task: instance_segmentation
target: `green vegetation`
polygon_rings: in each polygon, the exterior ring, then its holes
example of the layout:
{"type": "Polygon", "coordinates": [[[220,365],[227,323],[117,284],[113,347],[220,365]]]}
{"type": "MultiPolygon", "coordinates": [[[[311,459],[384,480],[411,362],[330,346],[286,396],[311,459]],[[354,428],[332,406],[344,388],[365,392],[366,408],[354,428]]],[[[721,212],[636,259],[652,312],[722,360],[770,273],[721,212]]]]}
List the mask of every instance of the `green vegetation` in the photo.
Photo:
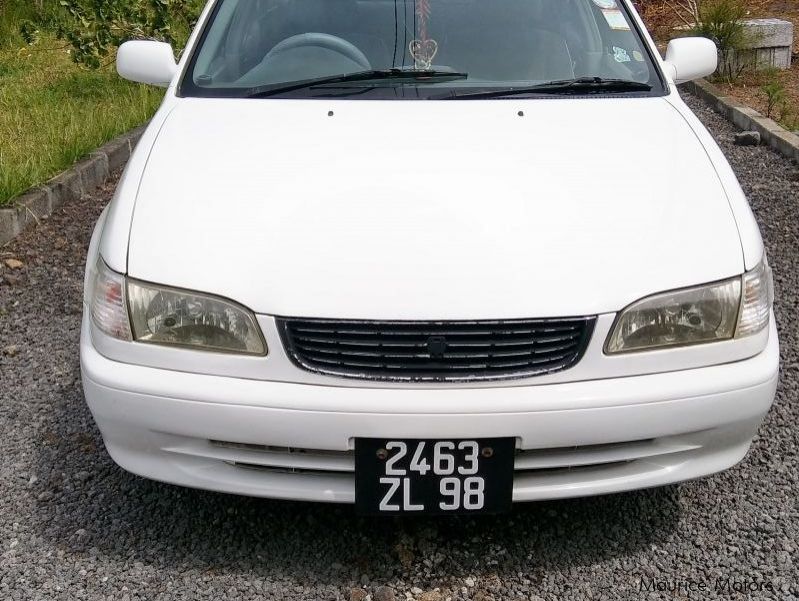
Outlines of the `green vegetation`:
{"type": "Polygon", "coordinates": [[[44,38],[34,46],[0,49],[0,206],[27,189],[52,177],[109,140],[148,120],[159,104],[163,92],[124,82],[109,68],[89,72],[74,64],[67,53],[51,38],[44,38]]]}
{"type": "Polygon", "coordinates": [[[792,97],[786,84],[788,77],[788,73],[775,69],[769,69],[759,73],[759,80],[763,82],[760,88],[765,100],[764,104],[766,116],[773,119],[790,131],[799,130],[799,114],[797,114],[797,103],[792,97]]]}
{"type": "Polygon", "coordinates": [[[706,0],[699,4],[698,12],[699,20],[694,28],[693,33],[711,39],[716,43],[719,50],[719,69],[716,76],[724,80],[730,82],[736,79],[745,68],[736,58],[736,52],[746,46],[749,41],[743,21],[749,13],[745,0],[706,0]]]}
{"type": "Polygon", "coordinates": [[[0,46],[7,46],[21,42],[20,29],[24,23],[37,23],[54,31],[60,14],[58,1],[48,0],[0,0],[0,46]]]}
{"type": "Polygon", "coordinates": [[[779,108],[784,108],[787,99],[787,95],[785,87],[781,82],[775,79],[773,79],[761,87],[767,99],[767,105],[766,116],[770,118],[775,117],[776,110],[779,108]]]}
{"type": "Polygon", "coordinates": [[[67,41],[71,46],[71,53],[75,62],[97,69],[123,41],[133,38],[157,39],[169,43],[178,50],[183,47],[202,7],[202,0],[58,0],[62,8],[61,19],[56,29],[58,37],[67,41]]]}
{"type": "Polygon", "coordinates": [[[6,204],[24,191],[49,179],[109,140],[147,121],[158,107],[164,91],[123,81],[114,70],[113,60],[118,42],[135,37],[156,37],[174,42],[179,49],[191,28],[191,16],[198,13],[201,0],[0,0],[0,205],[6,204]]]}

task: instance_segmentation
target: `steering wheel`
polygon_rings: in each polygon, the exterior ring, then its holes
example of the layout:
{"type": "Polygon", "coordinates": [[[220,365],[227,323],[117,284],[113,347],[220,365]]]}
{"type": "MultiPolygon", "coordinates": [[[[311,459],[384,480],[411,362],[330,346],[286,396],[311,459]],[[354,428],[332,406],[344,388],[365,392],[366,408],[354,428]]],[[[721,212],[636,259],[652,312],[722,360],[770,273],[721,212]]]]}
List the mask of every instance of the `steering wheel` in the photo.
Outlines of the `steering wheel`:
{"type": "Polygon", "coordinates": [[[335,52],[346,57],[360,66],[363,70],[367,70],[371,69],[371,65],[368,59],[361,50],[348,41],[342,38],[328,34],[322,33],[309,32],[292,36],[283,40],[273,47],[267,54],[265,60],[279,53],[298,48],[313,47],[321,48],[335,52]]]}

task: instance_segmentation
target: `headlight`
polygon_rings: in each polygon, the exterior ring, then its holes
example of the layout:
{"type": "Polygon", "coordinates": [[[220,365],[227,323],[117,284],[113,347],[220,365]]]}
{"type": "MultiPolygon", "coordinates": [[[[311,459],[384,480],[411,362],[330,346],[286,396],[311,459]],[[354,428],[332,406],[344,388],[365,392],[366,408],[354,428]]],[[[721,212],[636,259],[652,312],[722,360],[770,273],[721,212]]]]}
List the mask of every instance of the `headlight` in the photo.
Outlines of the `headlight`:
{"type": "Polygon", "coordinates": [[[245,308],[223,299],[199,293],[175,289],[128,280],[127,292],[134,340],[149,343],[197,348],[206,350],[261,355],[266,354],[266,347],[253,314],[245,308]]]}
{"type": "Polygon", "coordinates": [[[740,338],[758,333],[768,326],[773,294],[770,269],[765,259],[756,268],[740,277],[716,283],[654,295],[634,303],[621,313],[606,343],[605,352],[610,354],[687,345],[740,338]]]}
{"type": "Polygon", "coordinates": [[[267,349],[254,316],[249,310],[230,301],[200,293],[176,289],[130,280],[110,270],[102,260],[98,260],[92,283],[90,302],[92,319],[99,329],[110,336],[122,340],[191,348],[201,350],[259,355],[265,355],[267,349]]]}

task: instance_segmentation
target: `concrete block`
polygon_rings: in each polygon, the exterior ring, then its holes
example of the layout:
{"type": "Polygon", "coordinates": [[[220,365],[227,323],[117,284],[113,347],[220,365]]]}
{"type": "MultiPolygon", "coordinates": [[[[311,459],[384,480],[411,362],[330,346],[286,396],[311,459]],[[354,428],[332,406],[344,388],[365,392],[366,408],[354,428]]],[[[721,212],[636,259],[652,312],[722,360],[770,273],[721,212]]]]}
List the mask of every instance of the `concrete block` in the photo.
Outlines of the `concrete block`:
{"type": "Polygon", "coordinates": [[[113,172],[125,165],[130,156],[130,145],[127,136],[122,136],[103,146],[99,151],[105,154],[107,158],[107,162],[109,171],[113,172]]]}
{"type": "Polygon", "coordinates": [[[794,42],[794,27],[792,22],[778,19],[752,19],[743,22],[746,34],[747,41],[744,48],[736,52],[733,60],[736,65],[747,68],[762,69],[772,68],[787,69],[791,67],[793,40],[794,42]]]}
{"type": "Polygon", "coordinates": [[[742,130],[747,130],[752,127],[753,121],[752,115],[748,114],[748,111],[732,107],[731,106],[728,115],[728,119],[730,119],[736,127],[742,130]]]}
{"type": "Polygon", "coordinates": [[[749,42],[744,46],[748,48],[769,48],[792,47],[794,39],[794,27],[791,21],[772,18],[770,19],[751,19],[743,22],[749,42]]]}
{"type": "Polygon", "coordinates": [[[86,193],[94,190],[103,184],[109,175],[108,162],[107,156],[101,152],[94,152],[86,159],[75,165],[74,169],[80,176],[81,180],[82,190],[86,193]]]}
{"type": "Polygon", "coordinates": [[[9,242],[20,233],[21,227],[19,226],[17,212],[15,209],[0,209],[0,247],[1,247],[9,242]]]}
{"type": "Polygon", "coordinates": [[[772,132],[773,143],[772,146],[781,154],[788,157],[792,157],[799,164],[799,136],[795,133],[784,130],[772,132]]]}
{"type": "Polygon", "coordinates": [[[106,154],[108,161],[108,165],[109,173],[112,173],[126,164],[136,145],[146,129],[146,126],[141,126],[103,146],[98,151],[106,154]]]}
{"type": "Polygon", "coordinates": [[[47,185],[52,191],[53,208],[63,203],[79,199],[83,193],[82,183],[80,175],[76,170],[71,169],[50,180],[47,185]]]}
{"type": "Polygon", "coordinates": [[[741,50],[736,53],[736,61],[738,65],[757,70],[763,70],[771,68],[786,70],[791,67],[792,50],[790,46],[782,48],[762,48],[747,50],[741,50]]]}
{"type": "Polygon", "coordinates": [[[29,191],[24,194],[17,199],[14,207],[17,211],[19,226],[24,229],[29,222],[35,222],[44,217],[48,216],[52,212],[51,201],[51,191],[45,188],[37,188],[29,191]]]}

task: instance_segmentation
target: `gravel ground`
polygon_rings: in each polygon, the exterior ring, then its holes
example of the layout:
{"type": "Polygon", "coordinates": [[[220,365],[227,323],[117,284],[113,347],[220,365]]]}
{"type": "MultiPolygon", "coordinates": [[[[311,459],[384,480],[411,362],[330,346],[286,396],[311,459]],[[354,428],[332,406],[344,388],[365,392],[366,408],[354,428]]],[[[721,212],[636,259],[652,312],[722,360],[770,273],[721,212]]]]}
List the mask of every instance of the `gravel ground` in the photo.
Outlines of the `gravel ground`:
{"type": "MultiPolygon", "coordinates": [[[[0,599],[350,599],[483,600],[518,599],[655,598],[673,595],[640,591],[640,582],[730,579],[730,584],[755,582],[767,587],[752,597],[796,598],[799,593],[797,550],[799,544],[797,402],[799,310],[796,292],[799,274],[799,168],[766,149],[733,147],[733,127],[691,99],[730,157],[759,217],[777,279],[777,314],[782,340],[782,379],[777,401],[744,463],[724,474],[678,486],[598,498],[517,506],[510,516],[473,519],[361,519],[348,507],[258,500],[182,489],[137,478],[122,471],[111,462],[83,400],[80,382],[78,348],[83,263],[92,224],[113,191],[109,187],[51,217],[0,252],[0,264],[9,257],[23,262],[21,269],[0,269],[0,599]]],[[[709,590],[692,598],[747,598],[732,590],[709,590]]]]}

